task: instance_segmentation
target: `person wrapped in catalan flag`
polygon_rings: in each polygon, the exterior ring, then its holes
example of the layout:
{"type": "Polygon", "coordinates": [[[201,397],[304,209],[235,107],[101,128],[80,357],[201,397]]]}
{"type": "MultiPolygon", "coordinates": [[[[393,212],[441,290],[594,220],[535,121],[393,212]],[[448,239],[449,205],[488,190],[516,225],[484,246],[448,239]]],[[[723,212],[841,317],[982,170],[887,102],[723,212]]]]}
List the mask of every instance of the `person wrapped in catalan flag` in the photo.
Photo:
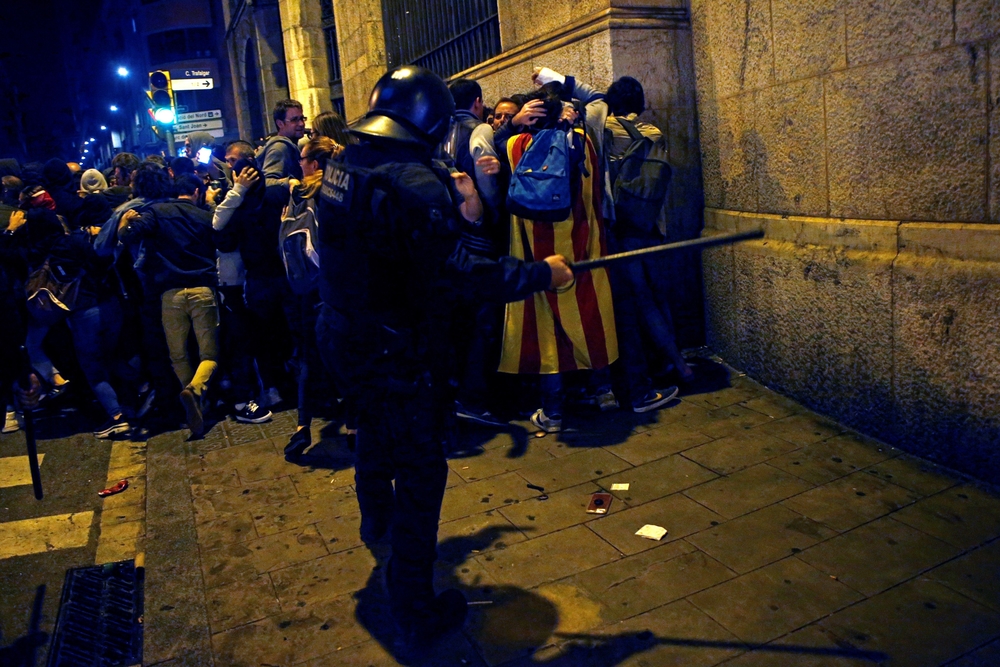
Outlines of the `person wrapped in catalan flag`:
{"type": "MultiPolygon", "coordinates": [[[[570,371],[591,369],[598,403],[603,410],[618,407],[611,385],[609,365],[619,357],[611,288],[606,268],[580,274],[569,288],[558,292],[540,292],[525,300],[507,304],[499,372],[539,376],[543,404],[531,417],[532,424],[544,432],[559,432],[562,427],[562,374],[570,371]]],[[[531,262],[553,254],[562,254],[572,263],[607,255],[605,222],[602,210],[603,187],[598,156],[593,144],[582,129],[573,129],[569,150],[571,170],[571,207],[565,219],[549,222],[531,218],[529,213],[511,207],[510,256],[531,262]]],[[[511,125],[528,130],[504,140],[503,156],[513,172],[532,144],[538,130],[570,127],[579,115],[572,105],[562,103],[559,83],[552,83],[525,96],[527,100],[511,125]]]]}

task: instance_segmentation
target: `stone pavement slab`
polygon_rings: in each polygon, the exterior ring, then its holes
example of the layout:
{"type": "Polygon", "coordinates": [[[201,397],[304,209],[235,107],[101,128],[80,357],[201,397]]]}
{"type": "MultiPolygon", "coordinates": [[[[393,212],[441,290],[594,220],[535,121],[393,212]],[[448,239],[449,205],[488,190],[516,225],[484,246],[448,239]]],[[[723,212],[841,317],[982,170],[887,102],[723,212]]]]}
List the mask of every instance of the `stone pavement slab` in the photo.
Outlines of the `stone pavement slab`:
{"type": "MultiPolygon", "coordinates": [[[[440,527],[435,587],[457,587],[475,602],[463,631],[447,637],[421,665],[528,666],[699,665],[844,667],[871,664],[877,653],[890,665],[994,665],[1000,641],[1000,493],[829,422],[745,377],[731,376],[732,386],[686,397],[652,414],[572,415],[570,431],[537,439],[521,422],[504,431],[462,427],[463,452],[451,459],[440,527]],[[625,483],[605,516],[585,512],[592,493],[625,483]],[[669,531],[659,542],[634,535],[646,523],[669,531]]],[[[389,545],[362,546],[353,474],[340,435],[319,442],[307,466],[285,463],[280,446],[295,421],[287,411],[263,427],[219,422],[201,442],[169,437],[152,443],[148,499],[164,517],[146,525],[149,560],[158,565],[148,590],[150,653],[160,665],[395,665],[383,576],[389,545]]],[[[121,519],[108,518],[109,533],[142,525],[133,505],[115,508],[121,519]]],[[[125,450],[122,465],[138,465],[125,450]]]]}
{"type": "Polygon", "coordinates": [[[794,557],[790,557],[690,596],[691,602],[738,637],[748,642],[763,643],[772,640],[862,599],[862,595],[794,557]]]}
{"type": "Polygon", "coordinates": [[[867,596],[871,596],[909,579],[957,555],[960,550],[889,517],[884,517],[804,551],[798,555],[799,558],[867,596]]]}
{"type": "Polygon", "coordinates": [[[730,519],[746,514],[754,510],[780,501],[810,489],[813,485],[793,475],[765,463],[761,463],[724,477],[719,478],[685,491],[685,495],[723,516],[730,519]]]}
{"type": "Polygon", "coordinates": [[[724,522],[690,536],[687,540],[736,572],[745,573],[802,551],[815,544],[836,535],[835,531],[779,505],[772,505],[730,521],[724,522]]]}
{"type": "Polygon", "coordinates": [[[974,650],[1000,635],[1000,619],[984,607],[940,584],[918,578],[836,613],[820,622],[820,626],[841,640],[859,648],[879,650],[891,656],[893,664],[921,667],[944,664],[974,650]]]}

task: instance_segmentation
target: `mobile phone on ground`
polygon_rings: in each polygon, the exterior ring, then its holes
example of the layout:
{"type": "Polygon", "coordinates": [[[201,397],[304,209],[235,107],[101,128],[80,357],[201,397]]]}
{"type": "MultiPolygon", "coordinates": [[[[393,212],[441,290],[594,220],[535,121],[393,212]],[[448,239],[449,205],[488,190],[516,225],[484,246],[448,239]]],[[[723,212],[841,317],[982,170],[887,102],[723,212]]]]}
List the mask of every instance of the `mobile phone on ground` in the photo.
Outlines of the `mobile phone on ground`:
{"type": "Polygon", "coordinates": [[[600,492],[592,494],[590,503],[586,511],[589,513],[602,514],[606,514],[612,501],[612,494],[600,492]]]}

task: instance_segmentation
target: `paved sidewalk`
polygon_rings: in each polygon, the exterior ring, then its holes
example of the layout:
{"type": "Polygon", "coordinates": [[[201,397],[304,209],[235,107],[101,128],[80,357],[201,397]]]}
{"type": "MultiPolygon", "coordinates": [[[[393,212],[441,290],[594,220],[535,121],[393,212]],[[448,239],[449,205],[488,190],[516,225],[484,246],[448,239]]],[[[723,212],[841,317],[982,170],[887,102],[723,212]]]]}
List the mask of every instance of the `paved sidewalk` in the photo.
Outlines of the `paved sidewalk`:
{"type": "MultiPolygon", "coordinates": [[[[438,587],[459,586],[475,602],[463,632],[451,636],[425,664],[450,665],[840,666],[882,664],[906,666],[1000,666],[1000,494],[872,440],[857,435],[734,373],[731,388],[693,395],[649,416],[625,412],[567,419],[574,431],[538,439],[523,422],[504,432],[468,429],[469,453],[453,459],[441,520],[438,587]],[[605,516],[586,513],[591,493],[623,483],[605,516]],[[660,542],[634,535],[646,523],[669,530],[660,542]],[[545,500],[529,484],[545,487],[545,500]]],[[[359,518],[349,454],[339,437],[328,437],[313,451],[315,468],[286,464],[280,452],[295,423],[290,411],[263,426],[220,423],[201,441],[185,442],[178,432],[150,440],[147,453],[146,665],[392,665],[391,634],[381,576],[386,548],[367,549],[358,538],[359,518]]]]}

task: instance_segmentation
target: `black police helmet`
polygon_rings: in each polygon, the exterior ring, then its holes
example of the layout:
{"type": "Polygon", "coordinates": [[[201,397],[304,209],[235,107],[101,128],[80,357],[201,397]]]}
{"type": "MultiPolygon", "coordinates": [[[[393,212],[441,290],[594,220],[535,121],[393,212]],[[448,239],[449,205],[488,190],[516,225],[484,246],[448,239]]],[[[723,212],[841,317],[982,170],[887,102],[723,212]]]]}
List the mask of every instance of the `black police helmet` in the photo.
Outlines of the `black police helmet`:
{"type": "Polygon", "coordinates": [[[443,141],[448,131],[451,119],[455,109],[454,102],[445,82],[430,70],[416,66],[404,66],[389,71],[378,80],[370,96],[369,113],[351,129],[353,133],[362,137],[385,138],[428,146],[435,146],[443,141]]]}

